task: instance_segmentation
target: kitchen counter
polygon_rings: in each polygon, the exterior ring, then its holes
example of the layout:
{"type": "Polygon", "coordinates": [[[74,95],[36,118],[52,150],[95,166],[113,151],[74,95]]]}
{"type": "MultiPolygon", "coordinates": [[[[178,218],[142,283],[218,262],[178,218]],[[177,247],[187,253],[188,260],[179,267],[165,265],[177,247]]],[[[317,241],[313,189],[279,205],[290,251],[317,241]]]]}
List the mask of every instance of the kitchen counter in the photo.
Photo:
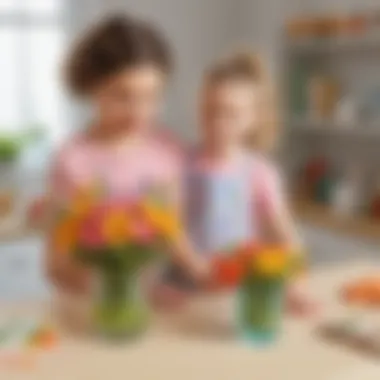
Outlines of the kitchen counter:
{"type": "MultiPolygon", "coordinates": [[[[231,333],[230,325],[231,311],[230,299],[221,296],[210,299],[202,298],[195,300],[181,313],[174,315],[159,315],[148,333],[140,342],[110,346],[104,343],[84,338],[66,336],[55,351],[42,355],[36,368],[27,372],[14,372],[0,368],[0,380],[117,380],[121,379],[142,380],[207,380],[299,380],[378,380],[380,376],[380,362],[344,347],[327,343],[316,332],[317,323],[289,319],[285,321],[284,332],[279,342],[272,347],[260,350],[236,339],[231,333]]],[[[337,291],[342,283],[362,273],[367,274],[375,269],[371,262],[351,262],[350,264],[321,268],[312,273],[310,278],[312,291],[324,302],[325,315],[327,319],[341,314],[343,308],[336,301],[337,291]]],[[[38,305],[24,305],[0,307],[0,314],[13,313],[33,314],[42,311],[38,305]]]]}

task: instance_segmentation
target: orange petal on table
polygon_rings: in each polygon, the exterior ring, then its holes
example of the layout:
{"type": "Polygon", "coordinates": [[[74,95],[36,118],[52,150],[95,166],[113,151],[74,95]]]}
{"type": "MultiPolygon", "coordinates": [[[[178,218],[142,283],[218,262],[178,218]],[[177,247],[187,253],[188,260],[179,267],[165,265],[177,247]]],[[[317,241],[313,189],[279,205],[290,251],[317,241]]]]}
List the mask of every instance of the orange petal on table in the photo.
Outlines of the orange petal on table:
{"type": "Polygon", "coordinates": [[[44,348],[48,349],[52,348],[56,346],[58,342],[58,336],[56,333],[52,332],[45,332],[39,339],[39,345],[44,348]]]}

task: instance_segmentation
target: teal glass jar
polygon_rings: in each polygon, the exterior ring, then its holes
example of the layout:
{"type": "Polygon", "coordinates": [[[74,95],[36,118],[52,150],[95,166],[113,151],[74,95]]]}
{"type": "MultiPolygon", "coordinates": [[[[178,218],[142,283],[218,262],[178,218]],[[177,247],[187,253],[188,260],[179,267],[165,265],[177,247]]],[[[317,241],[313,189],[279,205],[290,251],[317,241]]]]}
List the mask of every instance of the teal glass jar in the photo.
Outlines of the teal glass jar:
{"type": "Polygon", "coordinates": [[[238,320],[239,329],[243,339],[258,345],[265,345],[275,341],[281,329],[281,324],[283,315],[285,290],[285,283],[283,279],[275,278],[261,278],[254,276],[245,278],[239,289],[238,298],[239,305],[238,310],[238,320]]]}

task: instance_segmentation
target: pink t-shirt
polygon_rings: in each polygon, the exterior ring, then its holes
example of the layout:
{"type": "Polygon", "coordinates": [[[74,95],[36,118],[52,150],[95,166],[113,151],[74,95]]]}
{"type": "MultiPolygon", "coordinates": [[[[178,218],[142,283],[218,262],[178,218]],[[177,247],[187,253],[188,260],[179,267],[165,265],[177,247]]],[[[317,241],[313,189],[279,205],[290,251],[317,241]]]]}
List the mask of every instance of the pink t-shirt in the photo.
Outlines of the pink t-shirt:
{"type": "Polygon", "coordinates": [[[160,186],[178,180],[179,155],[175,145],[161,135],[153,135],[131,146],[119,147],[115,150],[92,142],[82,135],[78,135],[65,143],[57,154],[52,165],[50,186],[54,197],[58,199],[67,199],[76,188],[92,184],[96,181],[101,181],[113,195],[120,196],[134,195],[146,186],[155,185],[160,186]]]}
{"type": "Polygon", "coordinates": [[[256,185],[253,196],[256,198],[255,203],[258,207],[258,211],[264,216],[271,212],[275,212],[284,207],[286,203],[285,190],[282,176],[275,164],[265,157],[258,155],[252,155],[252,178],[256,185]]]}

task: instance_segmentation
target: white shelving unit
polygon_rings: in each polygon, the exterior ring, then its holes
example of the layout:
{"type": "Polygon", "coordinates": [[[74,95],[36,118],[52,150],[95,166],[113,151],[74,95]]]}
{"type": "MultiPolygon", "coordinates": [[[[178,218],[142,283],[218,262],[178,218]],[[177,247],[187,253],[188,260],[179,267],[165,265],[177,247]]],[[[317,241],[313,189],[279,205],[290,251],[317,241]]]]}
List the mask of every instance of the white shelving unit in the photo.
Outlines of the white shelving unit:
{"type": "MultiPolygon", "coordinates": [[[[289,41],[285,41],[285,81],[285,98],[295,95],[291,90],[289,80],[291,72],[297,67],[302,67],[306,72],[310,67],[310,72],[315,73],[313,69],[328,68],[336,77],[347,81],[351,91],[361,90],[365,86],[377,85],[380,91],[380,34],[376,35],[372,34],[360,37],[318,38],[308,38],[289,41]],[[378,77],[378,81],[372,80],[375,72],[378,77]]],[[[346,149],[345,154],[354,164],[358,161],[376,169],[380,158],[380,136],[380,120],[353,120],[348,123],[341,122],[337,119],[325,120],[317,120],[304,115],[296,115],[290,108],[286,115],[286,132],[287,142],[285,148],[285,157],[294,176],[294,168],[309,156],[316,152],[323,155],[326,149],[328,160],[335,154],[338,162],[340,153],[346,149]],[[376,150],[379,154],[378,159],[374,159],[376,150]]],[[[357,215],[347,218],[334,215],[328,207],[316,205],[306,201],[297,199],[294,206],[294,210],[302,219],[316,225],[352,235],[358,235],[363,237],[380,238],[380,222],[376,222],[363,215],[357,215]]],[[[378,172],[380,177],[380,168],[378,172]]]]}

